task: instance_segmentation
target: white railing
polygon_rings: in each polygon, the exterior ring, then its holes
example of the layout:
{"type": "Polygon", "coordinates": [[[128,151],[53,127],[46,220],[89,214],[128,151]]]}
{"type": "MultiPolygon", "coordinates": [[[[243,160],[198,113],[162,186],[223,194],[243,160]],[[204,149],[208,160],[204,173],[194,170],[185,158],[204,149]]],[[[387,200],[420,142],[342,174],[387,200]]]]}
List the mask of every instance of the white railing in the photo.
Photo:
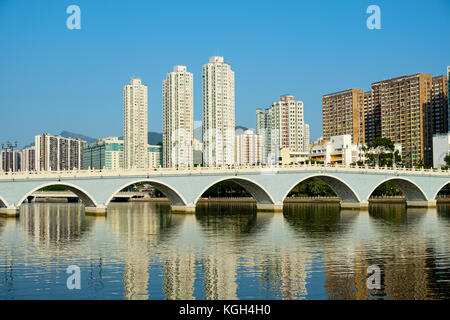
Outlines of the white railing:
{"type": "Polygon", "coordinates": [[[128,176],[146,176],[179,175],[206,174],[225,174],[254,173],[272,171],[276,172],[295,171],[313,171],[336,172],[343,171],[348,172],[371,173],[380,173],[394,175],[425,175],[450,176],[450,170],[414,168],[400,168],[365,166],[310,164],[293,164],[289,165],[284,165],[272,166],[268,165],[248,166],[207,167],[179,168],[161,168],[139,169],[101,169],[62,171],[43,171],[21,172],[0,172],[0,180],[23,179],[68,178],[128,176]]]}

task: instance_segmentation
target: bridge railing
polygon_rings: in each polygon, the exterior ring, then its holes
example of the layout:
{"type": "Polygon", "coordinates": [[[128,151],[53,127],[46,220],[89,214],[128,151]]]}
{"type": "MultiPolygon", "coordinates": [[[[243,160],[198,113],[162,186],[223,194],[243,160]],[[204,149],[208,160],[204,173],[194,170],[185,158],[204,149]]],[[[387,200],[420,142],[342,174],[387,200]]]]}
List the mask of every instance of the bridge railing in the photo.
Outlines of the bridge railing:
{"type": "Polygon", "coordinates": [[[450,175],[450,170],[417,168],[395,167],[382,167],[368,166],[346,165],[318,164],[311,164],[265,165],[226,166],[220,167],[200,167],[160,168],[132,169],[96,169],[82,170],[60,171],[30,171],[8,172],[0,172],[0,179],[6,180],[17,179],[32,179],[47,178],[70,177],[119,176],[139,176],[146,175],[150,176],[167,175],[183,175],[196,174],[239,173],[249,172],[253,173],[264,172],[268,169],[274,171],[295,171],[304,170],[317,171],[317,170],[334,172],[338,171],[357,172],[367,172],[396,174],[429,175],[450,175]]]}

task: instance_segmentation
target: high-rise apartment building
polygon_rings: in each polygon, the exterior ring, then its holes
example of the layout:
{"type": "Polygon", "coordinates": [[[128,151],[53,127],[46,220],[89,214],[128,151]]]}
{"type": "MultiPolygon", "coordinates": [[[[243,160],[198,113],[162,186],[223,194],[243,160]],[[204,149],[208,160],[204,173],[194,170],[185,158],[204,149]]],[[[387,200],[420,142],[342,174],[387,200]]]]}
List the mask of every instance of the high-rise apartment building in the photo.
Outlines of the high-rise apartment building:
{"type": "Polygon", "coordinates": [[[163,80],[163,163],[164,167],[193,167],[193,143],[194,131],[193,108],[193,74],[187,71],[185,66],[175,66],[172,72],[168,72],[165,80],[163,80]]]}
{"type": "Polygon", "coordinates": [[[79,139],[69,138],[47,134],[43,134],[35,136],[35,167],[37,171],[51,171],[74,170],[80,170],[82,167],[82,152],[86,142],[79,139]]]}
{"type": "Polygon", "coordinates": [[[137,78],[132,78],[129,84],[124,86],[124,166],[126,169],[135,168],[146,168],[148,164],[147,154],[148,134],[148,89],[146,85],[143,85],[141,79],[137,78]]]}
{"type": "Polygon", "coordinates": [[[310,138],[310,133],[309,124],[304,123],[306,124],[304,124],[303,134],[304,144],[303,148],[303,152],[309,152],[310,138]]]}
{"type": "Polygon", "coordinates": [[[304,120],[303,105],[303,101],[295,101],[295,97],[290,95],[285,95],[280,97],[279,101],[273,102],[270,108],[264,110],[260,109],[257,110],[257,130],[262,137],[263,145],[263,163],[278,164],[279,151],[284,148],[289,148],[291,152],[304,152],[309,144],[309,126],[305,126],[304,120]]]}
{"type": "Polygon", "coordinates": [[[223,57],[214,56],[210,58],[209,63],[203,65],[202,79],[203,85],[203,160],[205,166],[217,166],[232,165],[234,161],[235,125],[235,76],[229,64],[224,62],[223,57]]]}
{"type": "Polygon", "coordinates": [[[347,90],[325,95],[322,98],[322,116],[323,138],[328,139],[332,136],[346,135],[351,134],[353,143],[365,143],[364,112],[364,89],[349,89],[347,90]]]}
{"type": "Polygon", "coordinates": [[[372,143],[376,138],[381,137],[381,120],[380,105],[374,106],[372,102],[373,95],[372,90],[364,92],[364,127],[365,143],[372,143]]]}
{"type": "Polygon", "coordinates": [[[372,89],[373,93],[372,100],[373,105],[380,108],[381,137],[389,138],[395,143],[400,143],[402,146],[402,153],[404,161],[406,165],[413,165],[422,161],[428,163],[427,154],[431,153],[431,148],[429,136],[431,133],[428,123],[427,114],[431,106],[432,84],[432,75],[420,73],[372,83],[372,89]]]}
{"type": "MultiPolygon", "coordinates": [[[[450,114],[450,66],[448,66],[447,69],[447,92],[448,110],[448,114],[450,114]]],[[[450,128],[450,118],[449,116],[447,123],[448,121],[448,128],[450,128]]]]}
{"type": "Polygon", "coordinates": [[[270,114],[269,109],[257,108],[256,111],[256,133],[261,136],[261,147],[262,163],[265,164],[268,162],[267,159],[270,152],[270,140],[271,142],[270,132],[269,128],[271,127],[270,114]]]}
{"type": "Polygon", "coordinates": [[[424,113],[425,129],[426,127],[425,136],[427,147],[425,151],[425,163],[431,165],[433,162],[433,135],[444,135],[449,131],[448,124],[448,83],[446,75],[432,77],[431,97],[431,101],[425,105],[424,113]]]}
{"type": "Polygon", "coordinates": [[[448,121],[448,79],[446,75],[440,75],[432,78],[432,90],[431,97],[430,122],[433,135],[436,134],[443,134],[449,132],[448,121]]]}
{"type": "Polygon", "coordinates": [[[20,171],[22,170],[21,165],[21,157],[22,155],[20,151],[16,150],[13,150],[8,149],[4,150],[1,150],[0,157],[0,171],[7,172],[15,172],[20,171]]]}
{"type": "Polygon", "coordinates": [[[35,171],[36,161],[36,147],[32,146],[34,147],[29,147],[22,150],[21,153],[21,171],[35,171]]]}
{"type": "Polygon", "coordinates": [[[238,165],[258,165],[262,163],[262,157],[263,159],[261,144],[262,146],[262,136],[258,134],[255,134],[253,130],[247,130],[242,134],[237,134],[235,137],[235,163],[238,165]]]}
{"type": "Polygon", "coordinates": [[[83,150],[83,161],[82,166],[83,170],[92,169],[108,169],[115,170],[124,168],[124,145],[123,141],[116,137],[110,137],[106,138],[100,139],[99,140],[89,145],[86,145],[83,150]]]}
{"type": "Polygon", "coordinates": [[[256,133],[258,134],[262,134],[265,129],[266,125],[266,114],[265,110],[261,108],[257,108],[256,111],[256,133]]]}

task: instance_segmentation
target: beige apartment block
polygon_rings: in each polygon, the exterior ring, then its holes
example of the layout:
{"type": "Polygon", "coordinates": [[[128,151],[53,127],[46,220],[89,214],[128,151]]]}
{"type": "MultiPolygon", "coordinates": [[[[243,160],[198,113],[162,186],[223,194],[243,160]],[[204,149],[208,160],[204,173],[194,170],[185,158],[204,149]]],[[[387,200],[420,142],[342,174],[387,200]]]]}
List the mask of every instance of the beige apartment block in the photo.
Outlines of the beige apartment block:
{"type": "Polygon", "coordinates": [[[352,136],[352,143],[365,143],[364,98],[364,89],[349,89],[347,90],[325,95],[322,98],[322,110],[323,132],[323,138],[328,139],[333,136],[346,135],[348,134],[352,136]]]}
{"type": "Polygon", "coordinates": [[[142,84],[142,80],[138,78],[132,78],[129,84],[124,86],[124,166],[126,169],[137,168],[148,168],[148,156],[147,152],[148,136],[148,89],[146,85],[142,84]]]}
{"type": "Polygon", "coordinates": [[[421,161],[425,162],[426,151],[431,150],[431,146],[426,139],[428,127],[425,113],[430,108],[431,98],[432,74],[417,73],[419,74],[404,76],[387,80],[376,82],[372,84],[372,102],[375,107],[380,107],[380,120],[381,136],[389,138],[395,143],[401,143],[403,158],[406,165],[413,165],[421,161]]]}
{"type": "Polygon", "coordinates": [[[186,66],[175,66],[172,72],[168,72],[165,80],[163,80],[163,167],[193,167],[193,139],[194,135],[193,102],[193,74],[187,71],[186,66]]]}

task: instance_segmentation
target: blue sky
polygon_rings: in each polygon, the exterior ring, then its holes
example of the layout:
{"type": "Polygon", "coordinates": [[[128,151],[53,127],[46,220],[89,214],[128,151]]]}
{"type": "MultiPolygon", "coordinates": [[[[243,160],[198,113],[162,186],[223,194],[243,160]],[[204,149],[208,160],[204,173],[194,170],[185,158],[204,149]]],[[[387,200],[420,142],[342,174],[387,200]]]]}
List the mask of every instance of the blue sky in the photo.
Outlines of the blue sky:
{"type": "Polygon", "coordinates": [[[22,146],[34,141],[34,135],[45,132],[56,133],[66,130],[96,137],[122,135],[122,89],[132,76],[141,77],[149,87],[149,130],[160,132],[162,127],[161,86],[167,72],[178,64],[186,65],[194,75],[194,118],[201,121],[201,68],[212,55],[222,54],[236,73],[236,124],[255,128],[255,108],[268,106],[283,94],[292,94],[305,103],[305,121],[310,124],[312,140],[321,136],[321,98],[323,94],[354,87],[369,89],[372,82],[403,75],[421,72],[443,75],[450,62],[450,0],[404,1],[400,0],[344,1],[253,1],[249,0],[203,1],[106,1],[64,0],[42,1],[0,0],[0,142],[17,139],[22,146]],[[66,7],[76,3],[81,9],[81,30],[69,30],[66,26],[66,7]],[[368,30],[366,8],[373,3],[381,8],[381,30],[368,30]]]}

